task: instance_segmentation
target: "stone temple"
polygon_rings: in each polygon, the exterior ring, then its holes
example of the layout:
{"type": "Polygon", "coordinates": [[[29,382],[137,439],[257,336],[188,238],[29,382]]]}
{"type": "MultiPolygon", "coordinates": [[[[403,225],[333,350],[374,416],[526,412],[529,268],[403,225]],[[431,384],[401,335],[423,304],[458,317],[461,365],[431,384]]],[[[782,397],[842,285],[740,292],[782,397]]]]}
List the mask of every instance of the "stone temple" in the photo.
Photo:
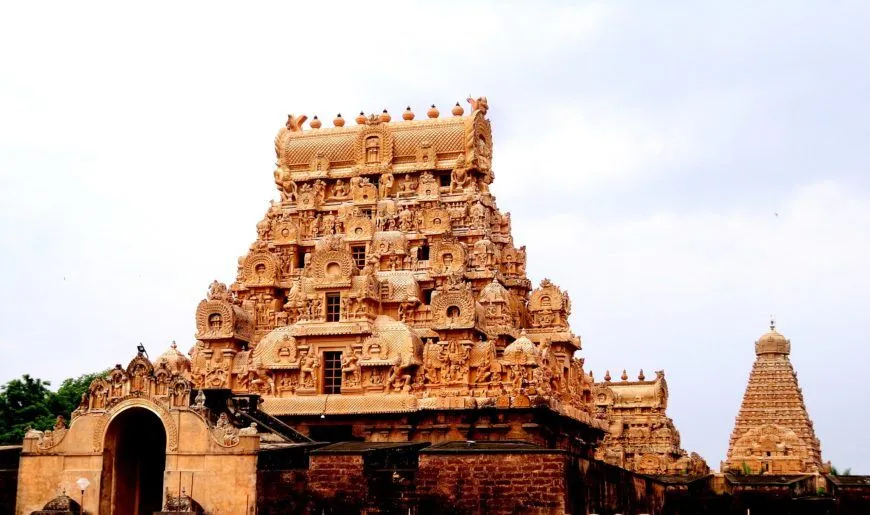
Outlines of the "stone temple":
{"type": "Polygon", "coordinates": [[[753,473],[792,474],[819,473],[824,467],[821,457],[820,443],[816,436],[805,406],[801,390],[798,386],[797,377],[789,359],[791,344],[784,336],[775,330],[775,323],[771,321],[769,332],[761,336],[755,345],[756,358],[731,438],[726,462],[722,470],[740,470],[745,468],[753,473]]]}
{"type": "MultiPolygon", "coordinates": [[[[548,278],[534,286],[526,275],[526,248],[513,240],[510,214],[500,211],[491,192],[493,145],[486,97],[469,99],[470,113],[458,104],[444,118],[434,106],[419,120],[409,107],[396,122],[388,113],[359,117],[349,126],[339,114],[327,129],[317,117],[290,116],[276,136],[274,181],[279,195],[256,226],[256,238],[238,262],[236,279],[229,286],[215,280],[195,310],[196,340],[187,356],[174,345],[151,361],[142,348],[130,363],[93,382],[68,426],[61,419],[52,431],[29,431],[20,450],[16,513],[97,513],[110,514],[195,513],[440,513],[666,513],[698,513],[698,489],[727,495],[738,482],[711,475],[702,457],[681,449],[679,432],[667,414],[668,390],[663,373],[595,382],[577,354],[582,344],[569,325],[570,295],[548,278]]],[[[787,356],[789,343],[776,332],[757,343],[758,357],[732,439],[727,466],[747,464],[754,474],[799,474],[784,490],[818,482],[822,458],[787,356]],[[780,411],[759,408],[782,402],[780,411]]]]}

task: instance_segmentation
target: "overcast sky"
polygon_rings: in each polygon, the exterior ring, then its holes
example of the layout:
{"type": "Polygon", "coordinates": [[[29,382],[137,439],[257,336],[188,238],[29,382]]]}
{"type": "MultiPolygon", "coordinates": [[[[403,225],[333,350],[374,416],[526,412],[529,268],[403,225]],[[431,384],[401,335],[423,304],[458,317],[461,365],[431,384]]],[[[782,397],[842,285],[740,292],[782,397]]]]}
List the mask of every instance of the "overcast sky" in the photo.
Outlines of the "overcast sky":
{"type": "Polygon", "coordinates": [[[319,114],[327,126],[338,111],[346,117],[387,108],[396,116],[409,104],[421,115],[434,102],[444,112],[469,94],[488,96],[494,133],[495,194],[501,209],[512,213],[515,242],[528,245],[529,275],[535,283],[547,276],[572,294],[572,328],[582,337],[586,366],[596,374],[664,370],[671,389],[669,410],[688,450],[696,450],[716,469],[723,457],[754,357],[753,341],[766,330],[770,313],[792,343],[792,357],[824,454],[837,467],[870,474],[869,341],[870,163],[870,6],[867,2],[731,1],[578,4],[354,3],[330,6],[324,2],[238,3],[6,3],[0,20],[0,382],[28,373],[54,381],[130,361],[140,340],[154,356],[176,339],[185,350],[193,344],[195,308],[212,280],[233,281],[237,260],[256,236],[255,227],[273,197],[273,138],[289,113],[319,114]]]}

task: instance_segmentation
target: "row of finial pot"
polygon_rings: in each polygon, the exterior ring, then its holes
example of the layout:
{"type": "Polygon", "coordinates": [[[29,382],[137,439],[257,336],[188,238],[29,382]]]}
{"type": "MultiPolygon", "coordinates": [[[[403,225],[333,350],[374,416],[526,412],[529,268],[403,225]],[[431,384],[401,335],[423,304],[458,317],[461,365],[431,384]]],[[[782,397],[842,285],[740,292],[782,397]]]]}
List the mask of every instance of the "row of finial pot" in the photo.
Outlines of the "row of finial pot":
{"type": "MultiPolygon", "coordinates": [[[[464,115],[465,109],[457,102],[451,110],[452,115],[458,117],[464,115]]],[[[415,113],[412,111],[409,105],[402,114],[402,120],[410,121],[415,118],[415,113]]],[[[434,104],[427,110],[427,116],[432,119],[440,117],[440,112],[434,104]]],[[[390,122],[392,117],[385,108],[378,117],[378,121],[384,123],[390,122]]],[[[334,127],[344,127],[346,119],[339,113],[333,120],[334,127]]],[[[369,119],[362,110],[359,115],[355,118],[356,123],[360,125],[365,125],[369,119]]],[[[315,115],[309,124],[312,129],[318,129],[322,127],[322,122],[315,115]]]]}

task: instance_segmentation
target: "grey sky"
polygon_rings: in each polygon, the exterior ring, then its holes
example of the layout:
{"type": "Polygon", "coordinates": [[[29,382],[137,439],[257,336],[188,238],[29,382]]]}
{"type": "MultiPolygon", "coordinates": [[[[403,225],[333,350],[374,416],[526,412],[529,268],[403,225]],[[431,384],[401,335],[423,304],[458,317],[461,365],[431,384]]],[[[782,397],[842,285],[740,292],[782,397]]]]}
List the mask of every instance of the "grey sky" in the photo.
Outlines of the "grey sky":
{"type": "Polygon", "coordinates": [[[508,4],[421,3],[321,5],[211,3],[6,5],[0,18],[0,126],[0,382],[27,372],[54,381],[128,361],[140,340],[156,355],[174,339],[185,348],[193,344],[194,309],[212,278],[230,282],[274,191],[272,140],[288,112],[318,114],[328,126],[334,115],[389,110],[396,115],[409,104],[420,114],[433,102],[444,111],[469,94],[488,96],[494,128],[496,184],[499,207],[512,212],[515,242],[528,245],[532,281],[548,277],[572,293],[574,330],[582,336],[587,368],[596,373],[666,369],[671,394],[670,409],[687,449],[698,451],[716,468],[724,455],[754,355],[753,344],[774,312],[782,332],[792,340],[792,357],[826,460],[870,474],[868,383],[870,192],[867,139],[870,134],[870,6],[865,2],[703,2],[508,4]]]}

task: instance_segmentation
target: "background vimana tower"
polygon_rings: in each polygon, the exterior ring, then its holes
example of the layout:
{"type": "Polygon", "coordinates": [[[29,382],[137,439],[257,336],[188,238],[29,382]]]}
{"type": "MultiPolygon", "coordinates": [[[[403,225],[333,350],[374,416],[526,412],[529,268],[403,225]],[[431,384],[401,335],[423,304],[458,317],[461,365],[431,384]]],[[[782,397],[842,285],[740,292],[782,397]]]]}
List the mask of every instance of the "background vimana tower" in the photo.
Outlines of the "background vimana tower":
{"type": "Polygon", "coordinates": [[[261,409],[316,439],[416,440],[525,438],[549,443],[583,433],[588,444],[600,438],[603,422],[594,418],[593,383],[574,354],[581,342],[569,329],[570,300],[567,294],[546,278],[534,290],[525,272],[526,252],[512,241],[510,213],[500,213],[489,187],[493,180],[491,131],[486,98],[469,99],[473,111],[467,117],[458,103],[444,119],[434,106],[421,121],[408,109],[397,123],[387,114],[359,116],[351,127],[339,115],[328,129],[315,117],[303,132],[304,116],[290,116],[274,140],[278,164],[273,176],[280,195],[257,226],[257,239],[239,260],[237,279],[229,288],[215,281],[197,310],[197,343],[192,352],[191,378],[196,388],[262,395],[261,409]],[[540,408],[559,423],[542,432],[540,408]],[[570,431],[555,430],[560,424],[572,427],[570,431]]]}
{"type": "Polygon", "coordinates": [[[775,329],[774,321],[770,320],[770,331],[762,335],[755,343],[756,357],[731,437],[726,460],[721,467],[722,471],[736,471],[757,474],[795,474],[818,473],[831,466],[822,463],[820,442],[816,435],[804,403],[803,395],[797,381],[797,376],[790,361],[791,342],[775,329]]]}

